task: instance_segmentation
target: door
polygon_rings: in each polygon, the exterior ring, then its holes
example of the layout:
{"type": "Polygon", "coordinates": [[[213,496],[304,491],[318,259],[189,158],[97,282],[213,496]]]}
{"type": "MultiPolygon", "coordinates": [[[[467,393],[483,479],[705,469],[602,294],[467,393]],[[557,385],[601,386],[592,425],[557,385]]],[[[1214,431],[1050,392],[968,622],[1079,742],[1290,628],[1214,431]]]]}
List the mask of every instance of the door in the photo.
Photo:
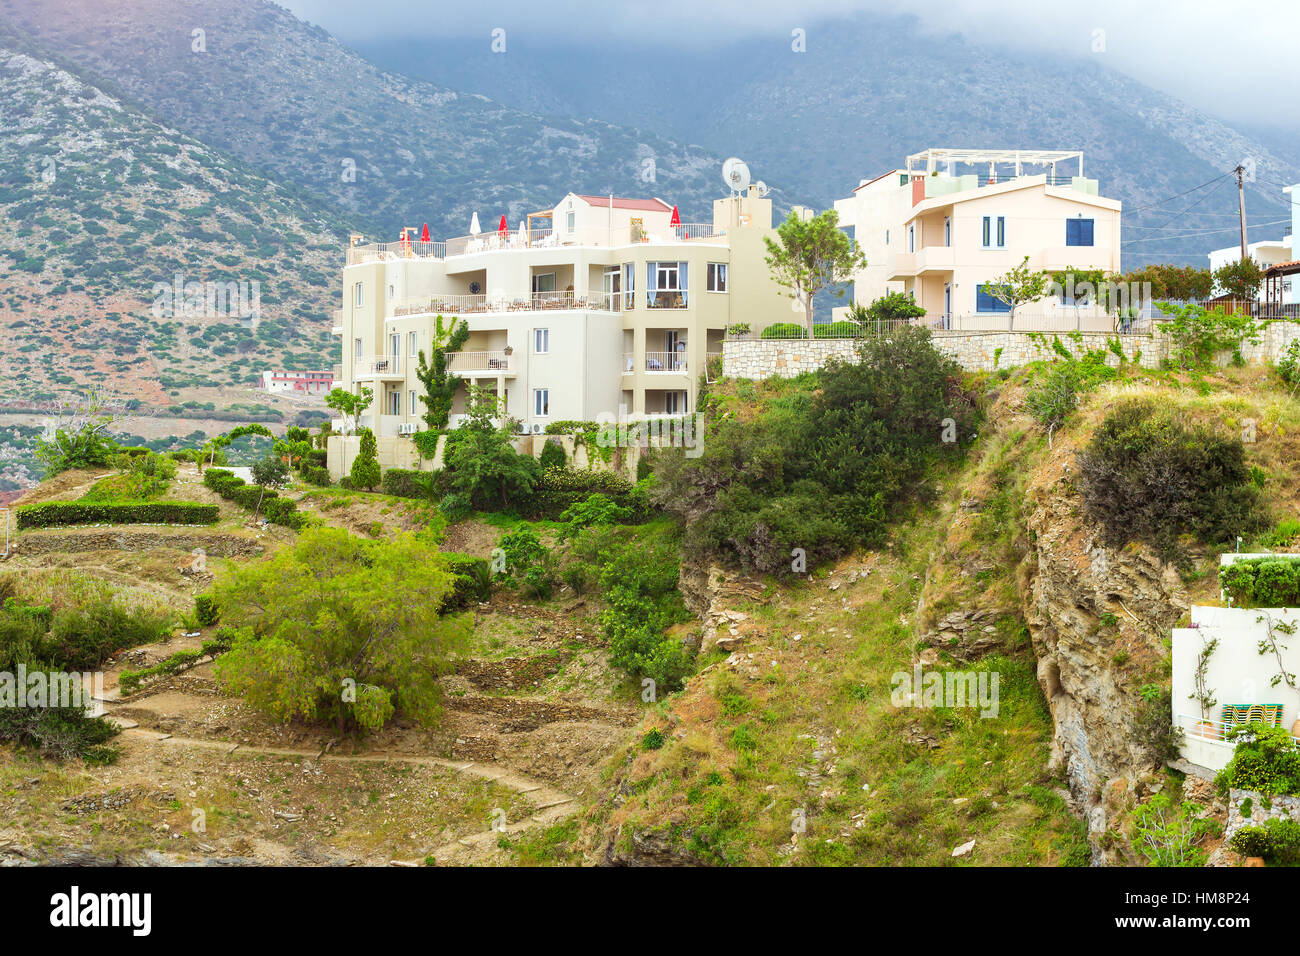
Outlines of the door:
{"type": "Polygon", "coordinates": [[[621,285],[621,270],[617,267],[604,270],[603,281],[603,288],[605,307],[611,308],[615,311],[621,311],[622,306],[621,285]]]}
{"type": "Polygon", "coordinates": [[[390,335],[389,361],[390,361],[389,369],[395,372],[399,370],[400,350],[400,334],[394,333],[390,335]]]}
{"type": "Polygon", "coordinates": [[[944,291],[944,303],[943,326],[946,329],[950,328],[951,306],[951,285],[945,282],[944,291]]]}

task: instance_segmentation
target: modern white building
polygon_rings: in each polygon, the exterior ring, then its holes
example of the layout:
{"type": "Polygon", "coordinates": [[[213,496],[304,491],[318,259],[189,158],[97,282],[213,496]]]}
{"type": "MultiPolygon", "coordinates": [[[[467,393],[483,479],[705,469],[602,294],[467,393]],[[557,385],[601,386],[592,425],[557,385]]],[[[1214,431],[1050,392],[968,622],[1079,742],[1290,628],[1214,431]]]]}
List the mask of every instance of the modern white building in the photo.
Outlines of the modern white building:
{"type": "MultiPolygon", "coordinates": [[[[375,399],[367,421],[381,438],[424,429],[417,368],[421,349],[428,357],[438,320],[467,322],[471,335],[461,350],[448,356],[448,369],[465,382],[491,388],[500,396],[506,416],[522,421],[525,432],[540,433],[551,422],[681,415],[695,411],[696,386],[710,359],[719,357],[726,328],[742,321],[756,331],[792,317],[790,297],[769,275],[763,238],[773,234],[771,203],[754,188],[714,202],[712,223],[676,223],[677,209],[665,200],[567,194],[557,204],[514,225],[442,241],[418,241],[406,230],[399,242],[366,244],[354,236],[342,276],[343,308],[336,313],[334,331],[341,339],[340,385],[354,392],[371,387],[375,399]]],[[[452,407],[453,427],[464,412],[468,388],[462,387],[452,407]]]]}
{"type": "Polygon", "coordinates": [[[311,394],[325,394],[334,386],[335,374],[332,370],[313,371],[267,370],[262,373],[262,389],[271,392],[293,392],[311,394]]]}
{"type": "MultiPolygon", "coordinates": [[[[926,310],[933,325],[946,328],[1007,328],[1008,306],[987,294],[985,286],[1028,258],[1031,270],[1100,270],[1108,275],[1120,272],[1121,202],[1099,195],[1097,180],[1084,177],[1082,152],[1055,150],[986,150],[933,148],[908,156],[904,166],[860,182],[850,197],[835,202],[841,225],[851,227],[868,265],[854,277],[854,301],[864,306],[891,291],[909,294],[926,310]]],[[[1018,309],[1019,328],[1110,328],[1110,320],[1083,297],[1056,296],[1018,309]]]]}
{"type": "MultiPolygon", "coordinates": [[[[1282,188],[1283,195],[1288,198],[1291,210],[1291,228],[1289,233],[1279,238],[1258,241],[1247,245],[1247,255],[1264,269],[1293,262],[1300,257],[1294,246],[1294,237],[1300,227],[1300,207],[1297,203],[1297,198],[1300,194],[1300,184],[1282,188]]],[[[1238,261],[1241,257],[1240,242],[1231,246],[1208,252],[1209,268],[1212,273],[1223,266],[1238,261]]],[[[1280,292],[1280,304],[1294,305],[1300,303],[1300,283],[1288,277],[1281,281],[1280,292]]],[[[1262,302],[1269,293],[1268,285],[1261,284],[1258,297],[1262,302]]],[[[1216,287],[1215,294],[1221,294],[1223,290],[1216,287]]]]}

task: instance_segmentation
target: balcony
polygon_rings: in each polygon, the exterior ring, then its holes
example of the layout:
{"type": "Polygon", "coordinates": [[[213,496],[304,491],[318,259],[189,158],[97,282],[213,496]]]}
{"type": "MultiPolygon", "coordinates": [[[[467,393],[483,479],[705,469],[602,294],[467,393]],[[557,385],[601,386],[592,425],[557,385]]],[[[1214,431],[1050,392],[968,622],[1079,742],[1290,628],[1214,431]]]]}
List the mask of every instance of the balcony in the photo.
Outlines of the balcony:
{"type": "Polygon", "coordinates": [[[352,245],[347,250],[346,265],[368,262],[424,258],[441,260],[459,256],[532,249],[551,249],[581,246],[603,248],[611,248],[639,243],[665,244],[684,242],[717,242],[725,238],[726,232],[710,223],[686,223],[676,226],[666,226],[659,230],[597,227],[571,232],[556,232],[551,228],[482,233],[435,242],[403,241],[352,245]]]}
{"type": "Polygon", "coordinates": [[[354,380],[400,380],[404,377],[401,370],[401,356],[375,356],[356,359],[354,363],[354,380]]]}
{"type": "Polygon", "coordinates": [[[688,372],[686,355],[684,351],[675,352],[646,352],[644,370],[648,372],[683,373],[688,372]]]}
{"type": "Polygon", "coordinates": [[[392,317],[427,314],[460,315],[565,310],[578,311],[618,311],[616,296],[599,293],[580,295],[568,292],[527,293],[519,296],[441,294],[402,301],[392,308],[392,317]]]}
{"type": "Polygon", "coordinates": [[[332,311],[332,335],[341,336],[343,332],[343,309],[337,309],[332,311]]]}
{"type": "Polygon", "coordinates": [[[688,294],[686,290],[666,289],[646,291],[648,309],[684,309],[688,307],[688,294]]]}
{"type": "Polygon", "coordinates": [[[446,355],[448,372],[463,375],[476,372],[481,373],[515,375],[512,366],[512,352],[505,350],[486,350],[453,352],[446,355]]]}
{"type": "Polygon", "coordinates": [[[892,257],[888,279],[892,281],[930,273],[951,272],[954,268],[955,259],[953,246],[925,246],[913,253],[896,253],[892,257]]]}

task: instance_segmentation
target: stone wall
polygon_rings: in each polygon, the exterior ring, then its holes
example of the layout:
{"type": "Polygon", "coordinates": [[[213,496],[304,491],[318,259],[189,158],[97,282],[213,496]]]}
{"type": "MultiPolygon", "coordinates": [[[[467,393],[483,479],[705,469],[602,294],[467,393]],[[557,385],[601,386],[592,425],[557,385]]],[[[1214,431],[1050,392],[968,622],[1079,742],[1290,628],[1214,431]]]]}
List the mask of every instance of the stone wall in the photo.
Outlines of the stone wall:
{"type": "MultiPolygon", "coordinates": [[[[1170,338],[1162,332],[1118,336],[1106,332],[1050,333],[999,331],[939,331],[932,332],[936,347],[970,371],[990,371],[1054,357],[1053,338],[1076,355],[1089,351],[1108,350],[1117,339],[1127,361],[1136,362],[1144,367],[1155,368],[1170,355],[1170,338]]],[[[772,340],[724,341],[723,346],[723,375],[732,378],[760,379],[774,376],[789,377],[818,369],[831,357],[852,359],[857,342],[846,339],[800,340],[772,340]]],[[[1270,322],[1265,325],[1258,344],[1247,344],[1242,351],[1246,361],[1254,363],[1277,361],[1292,340],[1300,339],[1300,322],[1270,322]]],[[[1109,360],[1114,365],[1119,359],[1110,353],[1109,360]]],[[[1225,363],[1231,356],[1220,357],[1225,363]]]]}
{"type": "Polygon", "coordinates": [[[1226,843],[1245,825],[1261,825],[1268,819],[1287,819],[1300,822],[1300,797],[1287,795],[1266,797],[1257,792],[1247,790],[1231,789],[1228,802],[1228,820],[1224,832],[1224,842],[1226,843]],[[1243,806],[1249,807],[1249,814],[1243,814],[1243,806]]]}

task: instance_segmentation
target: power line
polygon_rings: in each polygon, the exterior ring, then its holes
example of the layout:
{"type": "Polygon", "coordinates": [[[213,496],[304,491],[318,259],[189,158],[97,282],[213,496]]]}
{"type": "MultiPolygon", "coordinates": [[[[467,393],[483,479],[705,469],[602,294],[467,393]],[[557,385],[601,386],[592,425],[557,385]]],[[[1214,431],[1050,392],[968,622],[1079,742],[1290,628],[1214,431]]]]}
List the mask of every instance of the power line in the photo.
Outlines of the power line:
{"type": "Polygon", "coordinates": [[[1136,207],[1129,211],[1134,213],[1147,209],[1153,208],[1203,188],[1216,182],[1227,178],[1234,175],[1234,172],[1227,172],[1206,182],[1185,191],[1144,206],[1136,207]]]}
{"type": "MultiPolygon", "coordinates": [[[[1235,231],[1237,227],[1225,227],[1225,228],[1168,236],[1145,237],[1132,240],[1125,240],[1122,245],[1133,243],[1156,241],[1167,239],[1191,238],[1201,236],[1221,234],[1228,231],[1235,231]]],[[[1281,219],[1273,222],[1252,224],[1249,228],[1255,228],[1292,222],[1290,219],[1281,219]]]]}

